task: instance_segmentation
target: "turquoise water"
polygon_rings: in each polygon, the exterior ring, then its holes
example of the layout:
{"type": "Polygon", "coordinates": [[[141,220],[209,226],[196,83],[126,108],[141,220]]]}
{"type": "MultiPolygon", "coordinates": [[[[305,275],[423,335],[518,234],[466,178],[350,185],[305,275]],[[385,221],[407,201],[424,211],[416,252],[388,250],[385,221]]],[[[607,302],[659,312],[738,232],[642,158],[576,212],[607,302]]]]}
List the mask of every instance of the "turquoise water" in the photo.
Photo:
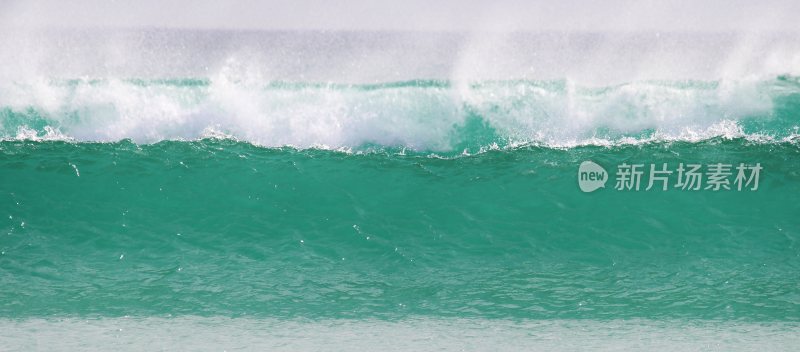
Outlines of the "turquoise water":
{"type": "Polygon", "coordinates": [[[54,78],[0,84],[0,323],[11,346],[22,349],[53,347],[46,342],[65,341],[66,349],[83,349],[116,341],[118,348],[136,350],[146,343],[118,331],[133,331],[153,336],[168,330],[177,335],[242,336],[225,342],[194,341],[199,349],[261,345],[286,350],[324,350],[324,340],[336,338],[338,350],[373,349],[381,341],[345,338],[362,329],[387,338],[394,350],[452,348],[464,342],[443,337],[470,330],[473,349],[513,349],[514,341],[536,342],[525,346],[544,349],[671,349],[664,341],[682,339],[686,349],[746,350],[769,343],[778,351],[795,344],[800,316],[800,144],[800,82],[792,75],[743,80],[645,80],[597,86],[565,80],[415,80],[371,84],[310,83],[263,80],[228,74],[203,78],[169,79],[54,78]],[[757,189],[691,191],[674,187],[678,175],[670,175],[668,190],[621,190],[614,188],[616,170],[622,165],[730,164],[734,170],[740,164],[762,166],[757,189]],[[610,173],[605,188],[586,194],[578,187],[578,166],[591,159],[610,173]],[[26,336],[39,336],[45,344],[32,344],[26,336]]]}
{"type": "Polygon", "coordinates": [[[165,315],[295,317],[402,318],[407,316],[563,319],[675,318],[797,322],[800,256],[797,194],[800,190],[800,150],[795,143],[754,143],[739,139],[664,143],[611,147],[588,146],[571,148],[523,147],[445,158],[418,153],[386,151],[357,154],[323,150],[270,149],[230,140],[207,139],[190,142],[162,142],[154,144],[9,141],[2,143],[3,196],[2,315],[7,317],[165,315]],[[582,194],[577,186],[577,164],[590,159],[600,163],[759,162],[764,168],[757,191],[620,191],[610,188],[582,194]]]}

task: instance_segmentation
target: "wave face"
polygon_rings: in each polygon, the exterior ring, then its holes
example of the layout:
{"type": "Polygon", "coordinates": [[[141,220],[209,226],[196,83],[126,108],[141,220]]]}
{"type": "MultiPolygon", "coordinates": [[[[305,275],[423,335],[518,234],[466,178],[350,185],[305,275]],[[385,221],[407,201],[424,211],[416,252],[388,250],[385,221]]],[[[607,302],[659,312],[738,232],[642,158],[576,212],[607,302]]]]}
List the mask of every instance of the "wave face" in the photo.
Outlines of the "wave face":
{"type": "Polygon", "coordinates": [[[140,316],[176,315],[399,319],[412,316],[537,319],[710,319],[764,321],[797,321],[797,277],[800,261],[798,212],[800,152],[796,144],[754,144],[743,139],[561,149],[526,147],[448,158],[399,151],[360,154],[321,150],[269,149],[229,140],[208,139],[194,142],[163,142],[149,145],[26,141],[5,141],[0,146],[3,240],[0,258],[1,316],[13,317],[67,315],[140,316]],[[758,191],[618,191],[607,189],[587,194],[577,189],[576,165],[589,158],[605,166],[625,163],[760,163],[764,168],[758,191]]]}

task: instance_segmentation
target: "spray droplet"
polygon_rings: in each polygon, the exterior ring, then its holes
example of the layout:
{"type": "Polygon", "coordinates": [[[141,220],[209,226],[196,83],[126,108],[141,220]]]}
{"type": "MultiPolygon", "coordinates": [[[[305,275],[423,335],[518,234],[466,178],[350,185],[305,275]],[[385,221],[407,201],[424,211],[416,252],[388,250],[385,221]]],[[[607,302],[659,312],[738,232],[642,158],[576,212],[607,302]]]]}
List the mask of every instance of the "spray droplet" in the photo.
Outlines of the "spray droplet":
{"type": "Polygon", "coordinates": [[[80,174],[78,169],[76,165],[71,163],[69,165],[73,168],[77,176],[80,177],[80,174]]]}

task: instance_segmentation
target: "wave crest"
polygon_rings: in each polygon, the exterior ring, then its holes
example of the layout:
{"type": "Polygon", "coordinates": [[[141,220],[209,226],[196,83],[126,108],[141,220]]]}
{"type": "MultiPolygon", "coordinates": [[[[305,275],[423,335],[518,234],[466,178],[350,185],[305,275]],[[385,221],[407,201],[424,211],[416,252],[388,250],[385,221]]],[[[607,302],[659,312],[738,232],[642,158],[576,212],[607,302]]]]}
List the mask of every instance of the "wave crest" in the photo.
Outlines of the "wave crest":
{"type": "Polygon", "coordinates": [[[658,140],[696,141],[717,137],[750,139],[769,142],[797,139],[800,110],[800,80],[794,77],[781,77],[765,81],[647,81],[600,87],[582,86],[567,80],[545,81],[488,81],[473,83],[442,81],[415,81],[365,85],[270,82],[251,75],[223,72],[209,79],[176,79],[172,80],[110,79],[42,80],[0,85],[0,136],[5,139],[67,139],[104,142],[130,139],[140,144],[176,139],[230,138],[270,147],[290,146],[299,147],[359,148],[366,145],[374,145],[436,151],[475,150],[493,145],[508,146],[533,143],[556,147],[595,144],[637,143],[658,140]]]}

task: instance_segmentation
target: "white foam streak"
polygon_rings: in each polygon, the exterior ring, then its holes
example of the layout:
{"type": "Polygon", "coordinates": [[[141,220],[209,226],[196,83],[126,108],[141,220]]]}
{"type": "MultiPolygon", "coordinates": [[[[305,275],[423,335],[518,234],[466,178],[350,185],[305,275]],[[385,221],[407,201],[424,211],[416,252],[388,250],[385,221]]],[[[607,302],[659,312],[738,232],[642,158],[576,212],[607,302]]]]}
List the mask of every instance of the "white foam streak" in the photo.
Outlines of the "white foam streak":
{"type": "Polygon", "coordinates": [[[125,317],[121,318],[6,319],[0,321],[0,327],[5,334],[3,347],[12,350],[96,350],[139,351],[144,349],[210,351],[236,350],[303,351],[440,351],[451,350],[496,351],[536,350],[549,351],[711,351],[792,351],[800,342],[799,328],[797,323],[767,322],[760,323],[668,320],[664,321],[643,319],[598,321],[588,320],[530,320],[411,318],[395,321],[377,320],[321,319],[315,320],[301,319],[194,317],[143,318],[125,317]]]}
{"type": "Polygon", "coordinates": [[[6,140],[10,139],[17,140],[44,141],[71,141],[72,139],[51,126],[45,126],[42,133],[26,126],[20,126],[17,130],[16,135],[12,138],[1,138],[6,140]]]}
{"type": "Polygon", "coordinates": [[[710,82],[637,82],[600,88],[580,85],[571,81],[509,81],[446,85],[426,82],[379,86],[270,83],[264,73],[230,60],[228,65],[206,82],[180,82],[109,80],[48,81],[39,79],[26,84],[16,82],[0,86],[0,106],[10,110],[0,127],[5,139],[68,139],[105,142],[129,139],[139,143],[151,143],[169,139],[232,138],[268,147],[282,147],[348,149],[370,144],[439,151],[450,150],[458,145],[481,143],[512,145],[538,143],[548,146],[606,145],[664,141],[698,141],[715,137],[734,138],[748,137],[739,122],[746,120],[771,119],[775,89],[772,82],[751,80],[710,82]],[[493,141],[470,140],[475,133],[493,133],[493,141]]]}

